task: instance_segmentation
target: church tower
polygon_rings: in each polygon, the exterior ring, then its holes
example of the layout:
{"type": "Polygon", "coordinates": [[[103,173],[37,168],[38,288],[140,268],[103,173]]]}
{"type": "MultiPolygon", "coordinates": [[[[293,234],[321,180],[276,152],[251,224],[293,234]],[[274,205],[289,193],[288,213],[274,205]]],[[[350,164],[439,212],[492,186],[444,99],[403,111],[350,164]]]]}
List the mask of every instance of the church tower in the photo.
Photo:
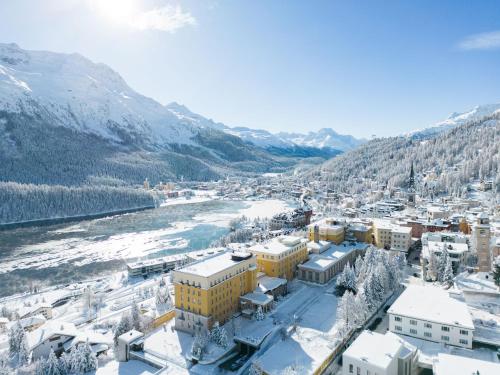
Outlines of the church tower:
{"type": "Polygon", "coordinates": [[[415,180],[413,162],[411,164],[410,175],[408,183],[407,198],[407,202],[408,206],[410,206],[414,207],[416,202],[416,201],[415,180]]]}
{"type": "Polygon", "coordinates": [[[490,227],[489,219],[487,213],[480,213],[477,217],[474,225],[472,229],[472,246],[477,255],[478,267],[480,272],[487,272],[491,271],[492,266],[491,262],[490,245],[491,232],[490,227]]]}

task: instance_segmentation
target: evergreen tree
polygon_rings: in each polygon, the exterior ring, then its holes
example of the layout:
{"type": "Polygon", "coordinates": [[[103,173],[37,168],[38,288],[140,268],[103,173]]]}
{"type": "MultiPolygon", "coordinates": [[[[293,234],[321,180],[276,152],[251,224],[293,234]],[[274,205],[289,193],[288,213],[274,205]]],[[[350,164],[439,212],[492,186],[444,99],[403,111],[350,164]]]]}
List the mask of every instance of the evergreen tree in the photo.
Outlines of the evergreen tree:
{"type": "Polygon", "coordinates": [[[355,263],[354,265],[356,278],[359,279],[360,273],[364,266],[364,262],[362,257],[360,256],[359,255],[356,259],[355,263]]]}
{"type": "Polygon", "coordinates": [[[134,329],[140,331],[142,330],[142,319],[140,311],[138,306],[136,302],[135,301],[132,305],[131,312],[131,321],[134,329]]]}
{"type": "Polygon", "coordinates": [[[53,350],[52,349],[44,365],[44,374],[47,375],[63,375],[66,373],[62,370],[65,368],[61,366],[61,365],[53,350]]]}
{"type": "Polygon", "coordinates": [[[78,368],[77,373],[84,374],[96,370],[98,366],[98,362],[95,354],[92,350],[91,346],[88,342],[79,345],[77,349],[78,359],[78,368]]]}
{"type": "Polygon", "coordinates": [[[115,347],[117,346],[118,342],[118,337],[125,333],[129,331],[133,328],[133,325],[130,318],[128,313],[123,313],[119,322],[114,331],[114,341],[115,347]]]}
{"type": "Polygon", "coordinates": [[[494,263],[493,274],[494,281],[496,286],[500,287],[500,261],[498,260],[494,263]]]}
{"type": "Polygon", "coordinates": [[[26,337],[23,337],[23,338],[20,344],[18,356],[18,361],[20,365],[26,365],[29,363],[30,359],[30,353],[27,342],[26,337]]]}
{"type": "Polygon", "coordinates": [[[450,257],[447,257],[445,266],[442,278],[442,282],[449,285],[453,283],[453,279],[454,277],[453,273],[452,262],[450,257]]]}
{"type": "Polygon", "coordinates": [[[443,249],[443,250],[439,257],[438,266],[438,280],[441,282],[443,282],[443,278],[445,274],[445,270],[448,260],[449,257],[448,252],[446,249],[443,249]]]}
{"type": "Polygon", "coordinates": [[[255,314],[255,318],[257,321],[261,321],[265,319],[265,315],[261,306],[259,305],[257,309],[255,314]]]}
{"type": "Polygon", "coordinates": [[[432,253],[431,251],[428,262],[427,267],[427,280],[434,281],[438,280],[439,270],[438,266],[439,264],[438,259],[433,251],[432,253]]]}

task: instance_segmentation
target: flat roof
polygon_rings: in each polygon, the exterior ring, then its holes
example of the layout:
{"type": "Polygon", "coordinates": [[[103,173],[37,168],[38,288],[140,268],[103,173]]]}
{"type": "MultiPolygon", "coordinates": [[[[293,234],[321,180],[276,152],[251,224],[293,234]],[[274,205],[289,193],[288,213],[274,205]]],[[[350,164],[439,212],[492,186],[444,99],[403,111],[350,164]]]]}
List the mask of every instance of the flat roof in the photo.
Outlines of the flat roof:
{"type": "Polygon", "coordinates": [[[381,368],[386,369],[394,359],[396,359],[403,346],[402,342],[396,335],[382,334],[366,330],[365,329],[347,349],[344,353],[344,355],[359,359],[363,361],[374,365],[381,368]]]}
{"type": "Polygon", "coordinates": [[[327,269],[333,264],[337,262],[337,258],[330,258],[319,255],[313,255],[307,262],[300,265],[299,264],[299,268],[304,268],[311,269],[319,271],[323,271],[327,269]]]}
{"type": "Polygon", "coordinates": [[[472,318],[465,302],[463,302],[449,296],[448,292],[438,287],[430,286],[409,285],[406,289],[388,310],[388,313],[447,325],[464,327],[470,329],[474,329],[472,318]]]}
{"type": "Polygon", "coordinates": [[[438,360],[434,362],[433,370],[436,375],[446,375],[469,374],[492,375],[496,375],[500,374],[500,364],[498,363],[490,362],[477,359],[454,355],[439,353],[438,356],[438,360]]]}
{"type": "Polygon", "coordinates": [[[176,271],[176,272],[185,273],[206,277],[212,276],[233,266],[238,264],[243,260],[237,260],[233,259],[231,252],[224,252],[202,260],[188,264],[188,265],[176,271]]]}
{"type": "Polygon", "coordinates": [[[260,243],[250,247],[249,251],[252,251],[274,255],[279,255],[291,249],[298,244],[307,242],[307,240],[303,238],[295,236],[282,236],[280,237],[276,237],[265,243],[260,243]]]}

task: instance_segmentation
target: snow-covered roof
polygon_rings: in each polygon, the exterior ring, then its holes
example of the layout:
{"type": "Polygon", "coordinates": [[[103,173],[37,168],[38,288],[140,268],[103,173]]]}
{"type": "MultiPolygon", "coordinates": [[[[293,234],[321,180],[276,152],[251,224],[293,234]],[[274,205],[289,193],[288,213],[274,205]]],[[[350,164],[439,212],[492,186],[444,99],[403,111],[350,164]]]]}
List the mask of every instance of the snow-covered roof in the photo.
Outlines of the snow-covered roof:
{"type": "Polygon", "coordinates": [[[283,285],[287,285],[287,280],[282,278],[264,276],[258,279],[259,288],[264,292],[266,292],[270,290],[273,290],[283,285]]]}
{"type": "Polygon", "coordinates": [[[306,263],[299,265],[299,268],[311,269],[317,271],[323,271],[327,269],[335,263],[336,263],[338,259],[337,258],[327,257],[319,255],[313,255],[306,263]]]}
{"type": "Polygon", "coordinates": [[[258,360],[259,365],[266,374],[273,375],[281,375],[286,367],[295,367],[298,374],[314,374],[335,349],[336,344],[335,340],[330,339],[318,333],[318,331],[304,328],[298,328],[297,332],[293,334],[285,340],[281,340],[264,353],[258,360]]]}
{"type": "Polygon", "coordinates": [[[438,355],[437,361],[434,362],[433,369],[435,375],[456,375],[463,374],[472,375],[476,374],[485,375],[496,375],[500,374],[500,364],[467,357],[453,355],[440,353],[438,355]]]}
{"type": "Polygon", "coordinates": [[[264,253],[272,255],[280,255],[290,250],[301,243],[308,241],[300,237],[292,236],[282,236],[280,237],[276,237],[265,243],[260,243],[253,246],[250,249],[251,252],[255,252],[264,253]]]}
{"type": "Polygon", "coordinates": [[[232,257],[232,253],[226,252],[225,253],[221,253],[197,262],[191,263],[176,272],[188,273],[200,276],[207,277],[214,275],[231,267],[241,262],[232,257]]]}
{"type": "Polygon", "coordinates": [[[23,328],[29,327],[34,325],[43,324],[47,321],[45,317],[43,315],[39,314],[40,315],[37,315],[25,318],[19,320],[19,322],[23,328]]]}
{"type": "Polygon", "coordinates": [[[255,305],[259,305],[264,306],[270,303],[274,300],[273,296],[264,293],[252,292],[244,295],[240,297],[242,300],[246,300],[249,301],[255,305]]]}
{"type": "Polygon", "coordinates": [[[27,340],[29,348],[32,350],[39,345],[53,336],[57,335],[73,337],[77,336],[80,332],[73,323],[60,322],[54,321],[50,321],[45,324],[32,332],[27,333],[27,340]]]}
{"type": "Polygon", "coordinates": [[[343,355],[358,359],[371,364],[380,368],[386,369],[399,354],[403,348],[403,344],[401,339],[395,335],[391,334],[382,334],[375,332],[364,330],[346,350],[343,355]]]}
{"type": "Polygon", "coordinates": [[[119,341],[127,343],[127,344],[132,342],[138,339],[143,337],[145,335],[141,332],[136,330],[132,330],[125,333],[118,337],[118,339],[119,341]]]}
{"type": "Polygon", "coordinates": [[[438,287],[430,286],[409,285],[407,288],[388,310],[389,314],[399,315],[412,318],[454,326],[464,327],[470,329],[474,329],[474,327],[471,315],[465,303],[449,296],[449,293],[438,287]]]}

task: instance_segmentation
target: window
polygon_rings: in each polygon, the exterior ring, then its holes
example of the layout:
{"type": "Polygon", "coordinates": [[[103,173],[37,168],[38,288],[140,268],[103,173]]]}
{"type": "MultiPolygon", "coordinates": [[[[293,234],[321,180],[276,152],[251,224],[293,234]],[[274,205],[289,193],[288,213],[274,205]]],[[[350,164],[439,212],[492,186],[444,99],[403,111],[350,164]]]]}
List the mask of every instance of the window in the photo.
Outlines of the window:
{"type": "Polygon", "coordinates": [[[424,332],[424,336],[427,337],[431,338],[432,336],[433,335],[429,332],[424,332]]]}
{"type": "Polygon", "coordinates": [[[424,327],[427,328],[431,329],[432,328],[432,324],[428,323],[424,323],[424,327]]]}
{"type": "Polygon", "coordinates": [[[402,327],[400,326],[396,326],[394,327],[396,331],[402,331],[402,327]]]}
{"type": "Polygon", "coordinates": [[[353,365],[351,364],[349,364],[349,373],[353,373],[353,365]]]}
{"type": "Polygon", "coordinates": [[[462,339],[461,340],[460,338],[459,343],[464,345],[468,345],[468,340],[462,339]]]}
{"type": "Polygon", "coordinates": [[[417,321],[415,320],[410,320],[410,324],[413,325],[417,325],[417,321]]]}
{"type": "Polygon", "coordinates": [[[395,315],[394,320],[400,322],[402,321],[402,318],[398,316],[396,316],[395,315]]]}
{"type": "Polygon", "coordinates": [[[357,375],[360,375],[361,374],[361,370],[360,367],[357,367],[357,375]]]}
{"type": "Polygon", "coordinates": [[[450,328],[445,326],[442,326],[441,329],[442,331],[449,332],[450,330],[450,328]]]}
{"type": "Polygon", "coordinates": [[[468,331],[466,330],[460,330],[460,334],[463,335],[468,336],[468,331]]]}
{"type": "Polygon", "coordinates": [[[447,341],[448,343],[449,339],[449,336],[442,335],[441,338],[443,341],[447,341]]]}
{"type": "Polygon", "coordinates": [[[410,329],[410,333],[416,335],[417,335],[417,330],[413,329],[410,329]]]}

